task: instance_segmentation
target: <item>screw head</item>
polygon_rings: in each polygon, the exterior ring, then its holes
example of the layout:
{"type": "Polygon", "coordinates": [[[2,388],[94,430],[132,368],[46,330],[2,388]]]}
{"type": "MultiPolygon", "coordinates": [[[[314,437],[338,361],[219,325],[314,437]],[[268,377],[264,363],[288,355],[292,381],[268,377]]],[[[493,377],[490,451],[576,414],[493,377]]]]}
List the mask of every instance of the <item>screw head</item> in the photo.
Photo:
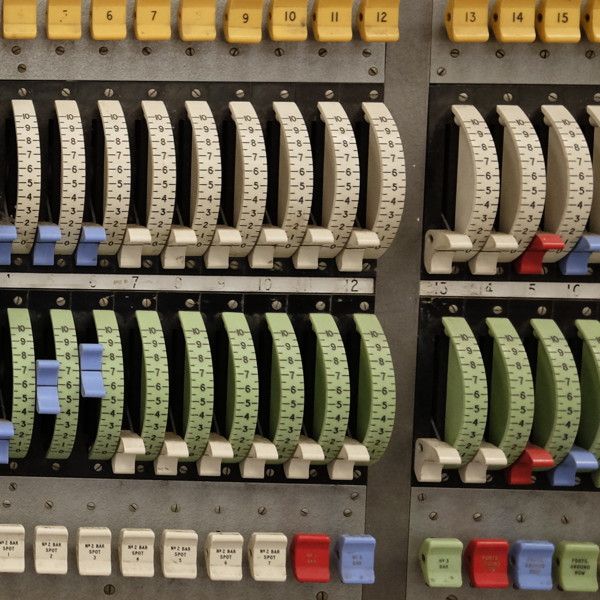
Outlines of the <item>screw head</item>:
{"type": "Polygon", "coordinates": [[[202,94],[201,95],[201,90],[196,88],[192,90],[191,94],[193,98],[200,98],[202,94]]]}
{"type": "Polygon", "coordinates": [[[235,94],[237,98],[241,99],[245,97],[245,93],[243,89],[240,89],[236,90],[235,94]]]}
{"type": "Polygon", "coordinates": [[[497,315],[502,314],[503,311],[503,307],[498,305],[497,305],[493,307],[492,312],[497,315]]]}
{"type": "Polygon", "coordinates": [[[9,490],[12,491],[16,491],[18,486],[16,482],[11,482],[9,485],[9,490]]]}
{"type": "Polygon", "coordinates": [[[129,506],[129,510],[132,512],[136,512],[138,509],[139,508],[137,504],[135,503],[131,503],[129,506]]]}
{"type": "Polygon", "coordinates": [[[112,98],[114,95],[114,90],[110,88],[107,88],[104,92],[105,97],[110,98],[112,98]]]}
{"type": "Polygon", "coordinates": [[[88,502],[87,504],[87,508],[90,512],[91,511],[95,510],[96,506],[94,502],[88,502]]]}
{"type": "Polygon", "coordinates": [[[13,303],[17,306],[19,306],[23,304],[23,298],[19,296],[17,296],[13,298],[13,303]]]}
{"type": "Polygon", "coordinates": [[[106,308],[109,304],[109,299],[108,297],[104,297],[99,300],[99,306],[103,308],[106,308]]]}
{"type": "Polygon", "coordinates": [[[585,54],[586,58],[590,59],[594,59],[596,55],[594,50],[587,50],[585,54]]]}
{"type": "Polygon", "coordinates": [[[284,56],[285,52],[286,51],[282,48],[278,47],[279,48],[275,48],[274,53],[276,57],[280,57],[284,56]]]}
{"type": "Polygon", "coordinates": [[[369,93],[369,97],[371,100],[375,100],[378,99],[379,95],[379,92],[376,90],[371,90],[369,93]]]}
{"type": "Polygon", "coordinates": [[[64,97],[69,97],[71,96],[71,92],[69,88],[63,88],[61,91],[61,95],[64,97]]]}
{"type": "Polygon", "coordinates": [[[176,503],[171,506],[171,511],[175,513],[179,513],[181,509],[180,505],[176,503]]]}
{"type": "Polygon", "coordinates": [[[368,311],[370,307],[370,305],[368,302],[364,301],[365,302],[361,302],[359,306],[361,311],[368,311]]]}
{"type": "Polygon", "coordinates": [[[326,303],[323,301],[317,301],[315,305],[315,307],[318,311],[322,311],[326,309],[326,303]]]}
{"type": "Polygon", "coordinates": [[[558,94],[554,92],[552,92],[548,94],[548,100],[551,102],[556,102],[558,99],[558,94]]]}
{"type": "Polygon", "coordinates": [[[378,68],[373,66],[368,69],[368,74],[371,76],[376,76],[378,73],[378,68]]]}
{"type": "Polygon", "coordinates": [[[474,521],[479,522],[483,519],[483,514],[478,512],[477,512],[473,514],[473,519],[474,521]]]}
{"type": "Polygon", "coordinates": [[[222,507],[219,505],[217,505],[216,507],[215,505],[214,512],[217,514],[221,514],[222,512],[222,507]]]}
{"type": "Polygon", "coordinates": [[[274,300],[271,305],[272,309],[277,311],[280,310],[281,310],[282,306],[283,306],[281,301],[277,300],[274,300]]]}
{"type": "Polygon", "coordinates": [[[450,55],[452,58],[456,58],[460,56],[460,50],[456,48],[455,48],[450,51],[450,55]]]}
{"type": "Polygon", "coordinates": [[[19,46],[14,46],[11,48],[11,52],[15,55],[19,55],[21,52],[21,47],[19,46]]]}
{"type": "Polygon", "coordinates": [[[419,493],[417,498],[419,502],[425,502],[426,500],[426,494],[424,493],[419,493]]]}
{"type": "Polygon", "coordinates": [[[550,55],[550,54],[549,50],[545,49],[542,49],[539,54],[541,59],[547,59],[550,55]]]}
{"type": "Polygon", "coordinates": [[[108,584],[104,586],[104,591],[105,595],[114,595],[116,592],[116,588],[115,586],[111,584],[108,584]]]}
{"type": "Polygon", "coordinates": [[[55,53],[60,56],[64,55],[65,51],[65,48],[61,46],[57,46],[55,50],[55,53]]]}
{"type": "Polygon", "coordinates": [[[231,48],[229,52],[232,57],[237,57],[240,53],[240,52],[239,48],[233,47],[235,48],[231,48]]]}
{"type": "Polygon", "coordinates": [[[147,93],[148,97],[152,98],[156,98],[158,96],[158,92],[156,89],[152,88],[150,89],[149,89],[147,93]]]}
{"type": "Polygon", "coordinates": [[[326,90],[324,94],[325,98],[329,100],[333,99],[335,95],[333,90],[326,90]]]}
{"type": "Polygon", "coordinates": [[[46,509],[50,510],[54,508],[54,502],[50,500],[46,500],[48,501],[45,501],[44,505],[46,509]]]}
{"type": "Polygon", "coordinates": [[[20,97],[24,97],[27,96],[28,92],[26,88],[19,88],[18,93],[18,94],[20,97]]]}
{"type": "Polygon", "coordinates": [[[361,495],[357,492],[352,492],[350,496],[351,500],[357,500],[360,496],[361,495]]]}
{"type": "MultiPolygon", "coordinates": [[[[328,53],[327,49],[323,48],[320,48],[318,51],[318,56],[321,57],[326,57],[328,53]]],[[[364,51],[363,54],[364,56],[364,51]]]]}
{"type": "Polygon", "coordinates": [[[458,306],[453,304],[448,307],[448,309],[449,313],[454,314],[458,313],[458,306]]]}
{"type": "Polygon", "coordinates": [[[353,512],[351,509],[344,509],[343,513],[344,517],[348,517],[347,518],[352,516],[353,512]]]}
{"type": "Polygon", "coordinates": [[[438,513],[435,511],[433,511],[429,513],[429,519],[433,521],[437,520],[438,518],[438,513]]]}
{"type": "Polygon", "coordinates": [[[563,515],[561,518],[561,523],[565,524],[569,524],[570,520],[566,515],[563,515]]]}
{"type": "Polygon", "coordinates": [[[236,310],[239,306],[238,300],[232,299],[228,301],[227,305],[230,310],[236,310]]]}
{"type": "Polygon", "coordinates": [[[103,468],[102,464],[98,463],[95,463],[93,467],[95,472],[100,472],[104,469],[103,468]]]}
{"type": "Polygon", "coordinates": [[[144,56],[148,56],[151,55],[152,51],[153,50],[149,47],[145,47],[142,49],[142,53],[144,56]]]}
{"type": "Polygon", "coordinates": [[[538,315],[542,316],[546,315],[548,311],[547,307],[543,306],[539,306],[537,309],[537,311],[538,315]]]}
{"type": "Polygon", "coordinates": [[[525,520],[525,516],[522,514],[518,514],[516,517],[516,521],[519,523],[523,523],[525,520]]]}
{"type": "Polygon", "coordinates": [[[584,307],[582,310],[582,315],[587,317],[591,316],[592,312],[592,309],[589,307],[584,307]]]}
{"type": "Polygon", "coordinates": [[[2,504],[4,508],[8,509],[9,508],[13,505],[12,504],[10,500],[6,499],[5,499],[2,504]]]}
{"type": "Polygon", "coordinates": [[[307,516],[309,514],[309,510],[306,508],[301,508],[300,512],[301,516],[307,516]]]}
{"type": "Polygon", "coordinates": [[[495,54],[497,58],[501,59],[505,57],[505,53],[506,54],[504,49],[498,49],[495,54]]]}
{"type": "Polygon", "coordinates": [[[263,506],[260,506],[257,511],[259,515],[263,515],[267,514],[267,508],[263,506]]]}
{"type": "Polygon", "coordinates": [[[145,308],[150,308],[152,305],[152,300],[149,298],[144,298],[142,301],[142,306],[145,308]]]}
{"type": "Polygon", "coordinates": [[[437,72],[437,75],[441,77],[445,76],[447,72],[445,67],[439,67],[436,72],[437,72]]]}
{"type": "Polygon", "coordinates": [[[506,102],[512,102],[513,100],[513,94],[511,93],[505,93],[503,97],[503,100],[506,102]]]}
{"type": "MultiPolygon", "coordinates": [[[[52,470],[55,471],[59,471],[61,467],[62,466],[58,463],[53,463],[51,466],[52,470]]],[[[60,304],[59,306],[61,306],[60,304]]]]}
{"type": "Polygon", "coordinates": [[[194,300],[190,298],[188,299],[186,299],[185,304],[186,308],[192,308],[196,305],[195,300],[194,300]]]}
{"type": "Polygon", "coordinates": [[[188,471],[188,467],[185,465],[181,465],[179,468],[179,473],[182,474],[186,474],[188,471]]]}

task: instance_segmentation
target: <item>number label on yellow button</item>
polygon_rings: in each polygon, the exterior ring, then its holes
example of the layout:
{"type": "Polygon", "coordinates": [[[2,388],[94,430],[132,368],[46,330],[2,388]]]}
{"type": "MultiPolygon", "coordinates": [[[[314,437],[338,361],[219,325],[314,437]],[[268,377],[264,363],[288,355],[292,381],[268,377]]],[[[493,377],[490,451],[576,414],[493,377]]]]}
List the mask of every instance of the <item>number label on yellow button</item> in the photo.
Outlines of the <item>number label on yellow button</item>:
{"type": "Polygon", "coordinates": [[[352,40],[352,9],[353,5],[352,0],[316,0],[313,9],[312,17],[313,25],[313,33],[316,40],[323,42],[346,42],[352,40]]]}
{"type": "Polygon", "coordinates": [[[448,35],[451,40],[455,42],[485,42],[489,40],[488,17],[488,0],[449,0],[446,10],[445,24],[448,35]]]}
{"type": "Polygon", "coordinates": [[[536,23],[536,28],[539,36],[542,41],[548,43],[575,43],[579,42],[581,38],[580,25],[580,12],[581,0],[541,0],[537,10],[536,23]]]}
{"type": "Polygon", "coordinates": [[[272,40],[277,41],[305,41],[307,38],[307,20],[308,4],[306,0],[271,0],[268,16],[269,33],[272,40]]]}
{"type": "Polygon", "coordinates": [[[259,43],[262,38],[262,28],[263,0],[228,0],[224,16],[224,31],[225,39],[231,43],[259,43]]]}
{"type": "Polygon", "coordinates": [[[171,39],[171,0],[137,0],[135,14],[135,35],[138,40],[149,40],[157,41],[171,39]]]}
{"type": "Polygon", "coordinates": [[[216,0],[181,0],[179,11],[179,30],[180,38],[185,41],[213,41],[216,37],[216,28],[215,24],[216,12],[216,0]]]}
{"type": "Polygon", "coordinates": [[[124,40],[127,36],[126,10],[127,0],[92,0],[91,25],[91,35],[94,40],[124,40]]]}
{"type": "Polygon", "coordinates": [[[48,0],[47,9],[47,35],[49,39],[58,40],[73,40],[80,39],[82,34],[81,17],[81,0],[48,0]]]}
{"type": "Polygon", "coordinates": [[[535,11],[537,0],[496,0],[492,11],[491,22],[492,29],[497,40],[504,42],[532,42],[536,40],[535,21],[535,11]]]}
{"type": "Polygon", "coordinates": [[[3,5],[3,37],[7,39],[34,39],[37,35],[37,0],[4,0],[3,5]]]}
{"type": "Polygon", "coordinates": [[[357,19],[358,27],[362,40],[368,42],[394,42],[399,40],[399,30],[398,25],[400,0],[362,0],[357,15],[357,19]]]}

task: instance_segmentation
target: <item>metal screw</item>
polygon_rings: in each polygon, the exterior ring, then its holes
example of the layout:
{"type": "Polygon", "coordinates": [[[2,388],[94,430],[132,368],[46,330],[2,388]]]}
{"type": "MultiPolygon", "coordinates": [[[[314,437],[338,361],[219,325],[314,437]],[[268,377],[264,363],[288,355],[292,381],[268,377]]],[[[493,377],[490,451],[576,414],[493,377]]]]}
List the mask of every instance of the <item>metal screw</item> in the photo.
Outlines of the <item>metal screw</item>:
{"type": "Polygon", "coordinates": [[[458,96],[459,101],[464,102],[466,102],[468,99],[468,94],[463,92],[464,93],[460,93],[458,96]]]}
{"type": "Polygon", "coordinates": [[[58,258],[60,259],[57,259],[56,263],[58,267],[62,267],[61,268],[66,266],[66,260],[62,258],[58,258]]]}
{"type": "Polygon", "coordinates": [[[235,48],[231,48],[229,52],[232,57],[235,57],[239,55],[240,54],[240,50],[238,48],[234,47],[235,48]]]}
{"type": "Polygon", "coordinates": [[[99,300],[99,306],[105,308],[108,306],[110,301],[108,297],[104,297],[99,300]]]}
{"type": "Polygon", "coordinates": [[[376,76],[378,73],[378,68],[373,66],[368,69],[368,74],[371,76],[376,76]]]}
{"type": "Polygon", "coordinates": [[[19,465],[18,464],[17,462],[13,461],[12,460],[9,464],[9,468],[14,471],[15,470],[17,470],[19,465]]]}
{"type": "Polygon", "coordinates": [[[595,58],[596,55],[594,50],[587,50],[585,54],[586,58],[591,59],[595,58]]]}
{"type": "Polygon", "coordinates": [[[148,298],[144,298],[142,301],[142,305],[144,308],[148,308],[152,306],[152,300],[148,298]]]}
{"type": "Polygon", "coordinates": [[[245,93],[243,89],[237,89],[235,93],[236,97],[240,99],[245,97],[245,93]]]}
{"type": "Polygon", "coordinates": [[[156,98],[158,96],[158,92],[156,89],[152,88],[150,89],[149,89],[147,93],[148,97],[152,98],[156,98]]]}
{"type": "Polygon", "coordinates": [[[152,52],[151,48],[149,47],[144,47],[142,50],[142,54],[145,56],[149,56],[152,52]]]}
{"type": "Polygon", "coordinates": [[[192,90],[191,94],[193,98],[200,98],[201,96],[201,90],[196,88],[192,90]]]}
{"type": "Polygon", "coordinates": [[[497,58],[501,59],[505,57],[505,50],[503,49],[498,49],[495,54],[497,58]]]}
{"type": "Polygon", "coordinates": [[[235,299],[230,299],[227,304],[228,308],[232,310],[236,310],[238,308],[239,304],[235,299]]]}
{"type": "Polygon", "coordinates": [[[110,262],[109,260],[104,258],[100,260],[100,266],[105,268],[109,266],[110,262]]]}
{"type": "Polygon", "coordinates": [[[477,522],[480,522],[483,518],[483,517],[482,513],[477,512],[473,514],[473,520],[477,522]]]}
{"type": "Polygon", "coordinates": [[[433,511],[429,513],[429,516],[430,520],[434,521],[438,519],[438,513],[434,511],[433,511]]]}
{"type": "Polygon", "coordinates": [[[271,304],[272,309],[277,311],[282,309],[282,302],[278,300],[274,300],[271,304]]]}
{"type": "Polygon", "coordinates": [[[11,507],[12,504],[10,500],[7,499],[3,501],[3,507],[7,509],[11,507]]]}
{"type": "MultiPolygon", "coordinates": [[[[318,51],[318,56],[321,57],[326,57],[328,53],[327,49],[323,48],[320,48],[318,51]]],[[[363,54],[364,56],[364,53],[363,54]]]]}
{"type": "Polygon", "coordinates": [[[279,94],[280,98],[284,99],[288,99],[290,94],[288,90],[282,89],[279,94]]]}
{"type": "Polygon", "coordinates": [[[505,93],[503,97],[503,100],[506,102],[511,102],[513,101],[513,97],[512,93],[505,93]]]}
{"type": "Polygon", "coordinates": [[[188,299],[186,299],[185,304],[186,308],[193,308],[195,305],[196,304],[194,300],[190,298],[188,299]]]}
{"type": "Polygon", "coordinates": [[[153,262],[152,259],[144,259],[142,263],[143,267],[146,268],[150,268],[153,266],[153,262]]]}
{"type": "Polygon", "coordinates": [[[325,98],[329,100],[333,99],[335,94],[333,90],[326,90],[324,94],[325,98]]]}
{"type": "Polygon", "coordinates": [[[61,467],[61,465],[60,464],[55,462],[51,466],[52,470],[57,471],[59,471],[61,467]]]}
{"type": "Polygon", "coordinates": [[[19,296],[17,296],[13,298],[13,303],[17,306],[19,306],[23,304],[23,298],[19,296]]]}
{"type": "Polygon", "coordinates": [[[419,493],[417,498],[419,502],[425,502],[426,500],[426,494],[424,493],[419,493]]]}
{"type": "Polygon", "coordinates": [[[54,502],[49,500],[45,501],[44,505],[46,509],[50,510],[54,508],[54,502]]]}
{"type": "Polygon", "coordinates": [[[14,258],[14,262],[15,266],[22,266],[23,262],[22,258],[17,256],[17,257],[14,258]]]}
{"type": "Polygon", "coordinates": [[[138,505],[135,503],[131,503],[129,506],[129,510],[132,512],[136,512],[138,509],[138,505]]]}
{"type": "Polygon", "coordinates": [[[26,88],[20,88],[18,91],[18,95],[21,97],[23,97],[27,96],[28,93],[26,88]]]}
{"type": "Polygon", "coordinates": [[[326,270],[327,268],[327,263],[323,261],[319,261],[318,266],[319,270],[326,270]]]}
{"type": "Polygon", "coordinates": [[[99,48],[99,53],[101,56],[105,56],[109,53],[109,49],[107,47],[103,46],[99,48]]]}
{"type": "Polygon", "coordinates": [[[376,90],[371,90],[369,93],[369,98],[373,100],[376,100],[379,96],[379,92],[376,90]]]}
{"type": "Polygon", "coordinates": [[[12,491],[16,491],[18,486],[16,482],[11,482],[9,485],[9,490],[12,491]]]}
{"type": "Polygon", "coordinates": [[[548,100],[552,102],[556,102],[558,99],[558,94],[553,92],[552,92],[548,94],[548,100]]]}
{"type": "Polygon", "coordinates": [[[282,48],[279,47],[274,50],[274,53],[276,57],[280,57],[284,56],[285,52],[286,51],[282,48]]]}
{"type": "Polygon", "coordinates": [[[111,584],[108,584],[104,586],[104,591],[105,595],[114,595],[116,592],[116,588],[115,586],[111,584]]]}
{"type": "Polygon", "coordinates": [[[449,476],[448,473],[443,473],[442,476],[442,482],[445,482],[449,480],[449,476]]]}
{"type": "Polygon", "coordinates": [[[347,518],[352,516],[353,512],[351,509],[344,509],[343,513],[344,517],[348,517],[347,518]]]}
{"type": "Polygon", "coordinates": [[[275,474],[275,470],[272,468],[267,468],[265,471],[265,475],[270,478],[271,476],[272,478],[275,474]]]}
{"type": "Polygon", "coordinates": [[[139,473],[143,473],[145,469],[144,466],[145,465],[137,465],[136,470],[139,473]]]}
{"type": "Polygon", "coordinates": [[[230,263],[230,268],[234,270],[237,270],[239,267],[239,262],[236,260],[231,260],[230,263]]]}
{"type": "Polygon", "coordinates": [[[300,511],[301,516],[307,516],[309,514],[309,510],[306,508],[302,508],[300,511]]]}
{"type": "Polygon", "coordinates": [[[222,468],[222,474],[226,476],[230,475],[231,473],[231,468],[227,466],[226,466],[222,468]]]}
{"type": "Polygon", "coordinates": [[[263,506],[260,506],[257,511],[259,515],[264,516],[266,513],[267,515],[267,508],[263,506]]]}
{"type": "Polygon", "coordinates": [[[582,315],[588,317],[592,314],[592,309],[589,307],[584,307],[582,310],[582,315]]]}
{"type": "Polygon", "coordinates": [[[186,47],[185,54],[189,57],[191,57],[195,55],[196,51],[194,48],[190,47],[188,47],[187,49],[186,47]]]}
{"type": "Polygon", "coordinates": [[[503,307],[498,305],[493,307],[492,312],[497,315],[502,314],[503,310],[503,307]]]}
{"type": "Polygon", "coordinates": [[[91,511],[95,510],[96,506],[94,502],[88,502],[87,504],[87,508],[90,512],[91,511]]]}
{"type": "Polygon", "coordinates": [[[64,55],[65,51],[65,48],[61,46],[58,46],[55,50],[56,54],[60,56],[64,55]]]}
{"type": "Polygon", "coordinates": [[[217,514],[221,514],[222,512],[222,507],[219,505],[217,505],[216,507],[215,505],[214,512],[217,514]]]}
{"type": "Polygon", "coordinates": [[[516,517],[516,521],[519,523],[523,523],[525,520],[525,516],[522,514],[518,514],[516,517]]]}
{"type": "Polygon", "coordinates": [[[539,54],[542,59],[546,59],[548,58],[550,54],[549,50],[545,49],[542,49],[539,54]]]}
{"type": "Polygon", "coordinates": [[[453,304],[448,307],[448,311],[452,314],[456,314],[458,311],[458,306],[453,304]]]}
{"type": "Polygon", "coordinates": [[[315,306],[317,310],[321,311],[325,310],[326,306],[326,303],[323,301],[319,301],[317,302],[316,302],[315,306]]]}
{"type": "Polygon", "coordinates": [[[182,474],[186,474],[188,471],[188,467],[185,465],[181,465],[179,468],[179,473],[182,474]]]}
{"type": "Polygon", "coordinates": [[[27,66],[24,64],[19,64],[17,68],[18,72],[21,73],[25,73],[27,70],[27,66]]]}
{"type": "Polygon", "coordinates": [[[369,303],[365,301],[362,301],[359,306],[361,311],[368,311],[370,307],[369,303]]]}
{"type": "Polygon", "coordinates": [[[68,88],[63,88],[61,91],[61,95],[64,97],[70,97],[71,93],[70,89],[68,88]]]}
{"type": "Polygon", "coordinates": [[[104,92],[105,97],[110,98],[114,96],[114,90],[110,88],[107,88],[104,92]]]}
{"type": "Polygon", "coordinates": [[[565,515],[564,514],[561,518],[561,523],[565,524],[569,524],[570,521],[569,518],[565,515]]]}
{"type": "Polygon", "coordinates": [[[312,478],[316,478],[318,474],[317,470],[313,468],[309,470],[309,477],[312,478]]]}
{"type": "Polygon", "coordinates": [[[351,500],[355,501],[356,500],[359,498],[360,494],[357,492],[352,492],[350,496],[351,500]]]}
{"type": "Polygon", "coordinates": [[[328,595],[326,592],[322,591],[319,591],[316,596],[316,600],[328,600],[328,595]]]}
{"type": "Polygon", "coordinates": [[[95,463],[93,468],[95,472],[101,472],[103,469],[102,465],[99,463],[95,463]]]}
{"type": "Polygon", "coordinates": [[[173,504],[171,507],[171,511],[175,513],[179,513],[181,509],[179,504],[173,504]]]}
{"type": "Polygon", "coordinates": [[[460,50],[455,48],[450,51],[450,55],[452,58],[456,58],[460,56],[460,50]]]}
{"type": "Polygon", "coordinates": [[[371,50],[367,48],[365,49],[363,49],[362,54],[364,58],[370,57],[372,54],[371,50]]]}
{"type": "Polygon", "coordinates": [[[18,55],[21,53],[21,49],[20,46],[13,46],[11,50],[14,55],[18,55]]]}
{"type": "Polygon", "coordinates": [[[595,95],[594,93],[594,98],[593,98],[595,102],[600,103],[600,93],[596,93],[595,95]]]}
{"type": "Polygon", "coordinates": [[[439,67],[437,70],[437,75],[441,77],[445,76],[447,71],[446,70],[444,67],[439,67]]]}
{"type": "Polygon", "coordinates": [[[547,307],[543,306],[539,306],[537,309],[537,311],[538,315],[542,316],[546,315],[548,311],[547,307]]]}

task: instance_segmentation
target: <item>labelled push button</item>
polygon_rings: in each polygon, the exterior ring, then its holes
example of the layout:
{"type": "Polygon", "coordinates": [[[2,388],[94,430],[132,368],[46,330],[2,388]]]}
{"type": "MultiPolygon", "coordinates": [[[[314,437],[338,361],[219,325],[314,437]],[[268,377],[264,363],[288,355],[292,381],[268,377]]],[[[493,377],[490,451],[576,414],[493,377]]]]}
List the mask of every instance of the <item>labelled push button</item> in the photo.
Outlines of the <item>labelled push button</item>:
{"type": "Polygon", "coordinates": [[[94,40],[122,40],[127,38],[127,0],[93,0],[91,14],[91,35],[94,40]]]}
{"type": "Polygon", "coordinates": [[[316,40],[322,42],[347,42],[352,40],[352,12],[353,4],[352,0],[316,0],[313,9],[312,16],[313,34],[316,40]]]}
{"type": "Polygon", "coordinates": [[[171,0],[136,0],[135,15],[135,37],[139,40],[169,40],[171,37],[171,0]]]}
{"type": "Polygon", "coordinates": [[[548,541],[531,541],[519,540],[513,544],[509,556],[511,577],[517,589],[530,590],[552,590],[553,586],[552,573],[552,564],[555,546],[548,541]]]}
{"type": "Polygon", "coordinates": [[[23,525],[0,525],[0,573],[23,573],[25,570],[25,530],[23,525]]]}
{"type": "Polygon", "coordinates": [[[462,560],[463,544],[459,539],[453,538],[426,538],[421,546],[419,553],[422,572],[427,585],[431,587],[441,587],[458,588],[462,586],[462,560]]]}
{"type": "Polygon", "coordinates": [[[448,35],[451,40],[455,42],[485,42],[489,40],[488,17],[488,0],[449,0],[447,6],[445,16],[445,24],[448,35]]]}
{"type": "Polygon", "coordinates": [[[467,564],[471,585],[477,588],[505,588],[509,586],[508,577],[508,559],[509,545],[508,541],[501,539],[472,539],[467,546],[465,553],[465,559],[467,564]]]}
{"type": "Polygon", "coordinates": [[[394,42],[399,40],[399,26],[398,28],[400,0],[362,0],[357,13],[357,22],[360,35],[362,40],[366,42],[394,42]]]}
{"type": "Polygon", "coordinates": [[[187,579],[195,579],[197,576],[197,557],[198,535],[195,531],[189,530],[164,530],[162,534],[161,545],[161,558],[162,570],[164,577],[168,578],[187,579]]]}
{"type": "Polygon", "coordinates": [[[554,563],[559,587],[565,591],[598,592],[597,568],[600,548],[593,543],[561,541],[557,546],[554,563]]]}
{"type": "Polygon", "coordinates": [[[111,550],[112,535],[110,529],[103,527],[82,527],[78,529],[76,550],[79,575],[84,576],[110,576],[112,571],[111,550]]]}
{"type": "Polygon", "coordinates": [[[242,567],[243,539],[241,534],[235,532],[231,533],[223,532],[212,532],[208,534],[205,543],[205,558],[206,568],[209,579],[216,581],[242,581],[242,567]]]}
{"type": "Polygon", "coordinates": [[[62,526],[36,526],[35,531],[34,556],[35,569],[37,574],[48,574],[63,575],[67,574],[68,568],[68,530],[62,526]]]}
{"type": "Polygon", "coordinates": [[[307,24],[308,4],[306,0],[271,0],[268,15],[268,25],[270,38],[274,41],[305,41],[307,38],[307,24]]]}
{"type": "Polygon", "coordinates": [[[287,577],[286,568],[287,550],[288,538],[282,533],[266,533],[254,532],[251,537],[248,546],[248,561],[252,578],[256,581],[285,582],[287,577]]]}
{"type": "Polygon", "coordinates": [[[216,28],[215,24],[216,14],[216,0],[181,0],[179,10],[179,30],[180,38],[185,41],[213,41],[216,37],[216,28]]]}
{"type": "Polygon", "coordinates": [[[550,43],[576,43],[580,41],[581,37],[580,24],[581,14],[580,10],[581,4],[581,0],[541,0],[537,8],[536,21],[536,27],[538,35],[543,42],[550,43]]]}
{"type": "Polygon", "coordinates": [[[322,534],[296,534],[293,539],[291,547],[291,557],[293,566],[294,574],[297,580],[301,582],[329,582],[330,578],[329,558],[330,540],[329,536],[322,534]]]}
{"type": "Polygon", "coordinates": [[[258,43],[262,40],[263,0],[228,0],[224,15],[224,33],[226,41],[230,43],[258,43]]]}
{"type": "Polygon", "coordinates": [[[81,23],[82,15],[82,0],[48,0],[47,5],[47,35],[50,40],[77,40],[81,38],[82,32],[82,27],[81,23]]]}
{"type": "Polygon", "coordinates": [[[535,21],[535,11],[537,0],[496,0],[492,12],[490,22],[495,36],[498,41],[505,42],[534,42],[536,38],[535,21]]]}
{"type": "Polygon", "coordinates": [[[154,553],[155,533],[150,529],[122,529],[120,533],[119,546],[119,558],[121,573],[125,577],[154,577],[154,553]]]}
{"type": "Polygon", "coordinates": [[[376,542],[375,538],[369,535],[351,535],[343,534],[338,540],[336,546],[336,554],[338,561],[338,569],[340,577],[343,583],[348,584],[372,584],[375,582],[374,563],[376,542]]]}
{"type": "Polygon", "coordinates": [[[3,37],[7,39],[35,39],[37,36],[37,0],[3,0],[3,37]]]}

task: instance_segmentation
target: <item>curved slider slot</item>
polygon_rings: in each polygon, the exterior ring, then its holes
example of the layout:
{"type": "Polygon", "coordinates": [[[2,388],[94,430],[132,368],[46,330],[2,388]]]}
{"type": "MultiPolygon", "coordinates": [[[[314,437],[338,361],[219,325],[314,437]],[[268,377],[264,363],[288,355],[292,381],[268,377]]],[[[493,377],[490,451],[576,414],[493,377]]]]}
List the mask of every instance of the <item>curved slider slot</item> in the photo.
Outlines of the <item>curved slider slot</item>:
{"type": "Polygon", "coordinates": [[[451,274],[453,262],[469,262],[469,267],[474,274],[495,274],[495,268],[490,272],[491,266],[480,258],[478,262],[470,261],[490,242],[486,251],[497,253],[506,250],[514,249],[514,237],[496,233],[491,234],[498,207],[500,188],[500,181],[498,161],[493,139],[485,121],[477,109],[470,105],[452,105],[456,124],[460,127],[459,141],[455,220],[455,230],[430,230],[426,233],[425,248],[425,267],[429,274],[451,274]]]}
{"type": "Polygon", "coordinates": [[[116,315],[113,311],[105,310],[93,310],[93,316],[98,344],[102,345],[103,349],[102,362],[102,377],[104,382],[106,393],[100,402],[98,421],[95,439],[89,450],[88,459],[93,460],[106,460],[111,458],[116,454],[119,443],[124,410],[125,388],[125,372],[121,337],[116,315]]]}
{"type": "Polygon", "coordinates": [[[127,225],[131,196],[132,163],[129,136],[126,119],[120,101],[100,100],[98,104],[104,135],[104,179],[103,202],[103,226],[106,232],[106,241],[100,244],[98,251],[99,255],[116,255],[124,241],[127,225]]]}
{"type": "Polygon", "coordinates": [[[212,357],[209,340],[204,320],[200,312],[188,312],[180,311],[179,316],[185,343],[185,369],[183,393],[183,431],[182,436],[189,450],[189,456],[183,460],[196,462],[200,473],[200,462],[209,442],[215,402],[214,389],[214,377],[212,357]]]}
{"type": "Polygon", "coordinates": [[[35,352],[31,320],[28,309],[9,308],[7,311],[11,345],[12,369],[12,401],[10,418],[13,424],[15,435],[10,441],[9,454],[11,459],[26,458],[32,439],[36,406],[36,367],[35,352]]]}
{"type": "Polygon", "coordinates": [[[289,258],[297,251],[305,235],[310,218],[313,194],[314,170],[312,150],[308,131],[303,117],[297,105],[292,102],[273,102],[275,116],[281,127],[281,135],[279,155],[278,212],[277,224],[286,232],[287,240],[285,244],[275,247],[274,257],[289,258]]]}
{"type": "Polygon", "coordinates": [[[53,436],[46,454],[46,459],[68,459],[72,452],[76,437],[78,425],[80,394],[79,367],[79,359],[77,339],[77,334],[72,312],[68,310],[52,309],[50,313],[54,340],[55,358],[60,365],[58,373],[58,395],[60,407],[60,413],[55,416],[53,436]]]}
{"type": "Polygon", "coordinates": [[[60,204],[60,212],[58,225],[62,236],[55,244],[55,255],[70,255],[75,252],[82,228],[85,204],[86,188],[86,159],[84,133],[82,122],[77,102],[69,100],[55,101],[55,108],[58,121],[61,151],[60,204]]]}
{"type": "MultiPolygon", "coordinates": [[[[593,179],[594,183],[593,188],[593,197],[589,220],[588,228],[590,232],[590,237],[595,237],[600,234],[600,107],[593,105],[587,105],[587,112],[589,116],[589,121],[594,130],[593,154],[592,159],[593,179]]],[[[600,252],[596,251],[589,256],[589,263],[595,264],[600,262],[600,252]]],[[[599,18],[600,16],[600,11],[597,11],[599,18]]]]}
{"type": "Polygon", "coordinates": [[[12,254],[27,254],[31,252],[35,241],[39,218],[41,199],[41,154],[40,137],[37,116],[33,102],[29,100],[12,100],[12,106],[14,118],[17,149],[17,188],[15,214],[15,224],[17,231],[17,238],[12,245],[12,254]]]}
{"type": "MultiPolygon", "coordinates": [[[[532,319],[531,323],[535,336],[538,340],[537,365],[535,384],[535,413],[531,439],[533,443],[543,448],[551,454],[557,467],[569,454],[575,441],[580,422],[581,408],[581,394],[576,364],[567,341],[556,323],[550,319],[532,319]]],[[[535,470],[546,470],[539,467],[535,470]]],[[[550,475],[551,483],[554,476],[550,475]]]]}
{"type": "Polygon", "coordinates": [[[204,256],[213,241],[219,215],[222,180],[222,170],[220,144],[217,128],[211,109],[207,102],[201,101],[187,101],[185,105],[188,117],[192,127],[192,162],[190,200],[190,219],[191,227],[196,234],[197,240],[196,244],[188,248],[187,255],[192,256],[204,256]]]}
{"type": "Polygon", "coordinates": [[[404,207],[406,188],[406,172],[402,142],[395,122],[390,112],[384,104],[371,102],[361,104],[365,117],[370,126],[365,229],[354,228],[344,250],[336,258],[338,269],[342,271],[362,271],[364,258],[379,258],[390,246],[399,227],[404,207]]]}

